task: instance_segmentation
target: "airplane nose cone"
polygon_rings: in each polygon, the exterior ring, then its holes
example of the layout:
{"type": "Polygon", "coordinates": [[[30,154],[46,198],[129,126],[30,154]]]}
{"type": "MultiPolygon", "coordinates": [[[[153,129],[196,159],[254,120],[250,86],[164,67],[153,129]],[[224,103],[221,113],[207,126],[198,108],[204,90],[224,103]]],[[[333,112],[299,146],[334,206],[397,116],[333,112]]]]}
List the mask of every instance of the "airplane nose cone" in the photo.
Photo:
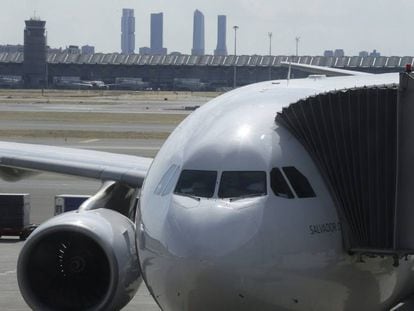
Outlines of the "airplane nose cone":
{"type": "Polygon", "coordinates": [[[166,242],[170,253],[181,258],[206,259],[224,256],[236,251],[251,240],[259,230],[262,219],[264,198],[252,198],[244,200],[231,202],[215,199],[202,199],[199,201],[190,198],[179,196],[173,196],[172,203],[167,218],[168,220],[166,228],[166,242]]]}
{"type": "Polygon", "coordinates": [[[249,278],[251,267],[257,256],[259,246],[258,239],[258,233],[262,220],[266,197],[252,198],[231,202],[227,200],[211,199],[203,199],[199,201],[193,198],[174,195],[164,222],[163,230],[158,239],[153,239],[143,231],[145,238],[144,248],[140,250],[141,266],[150,291],[164,310],[177,311],[202,311],[253,310],[252,298],[245,295],[251,290],[245,284],[243,275],[249,278]]]}

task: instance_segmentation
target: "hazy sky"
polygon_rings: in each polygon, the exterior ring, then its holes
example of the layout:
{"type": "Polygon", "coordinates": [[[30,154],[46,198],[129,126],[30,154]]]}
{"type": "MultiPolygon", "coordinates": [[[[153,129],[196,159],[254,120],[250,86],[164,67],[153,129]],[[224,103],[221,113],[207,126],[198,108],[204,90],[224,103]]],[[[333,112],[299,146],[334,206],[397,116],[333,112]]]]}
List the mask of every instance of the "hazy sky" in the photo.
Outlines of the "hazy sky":
{"type": "Polygon", "coordinates": [[[413,23],[414,1],[408,0],[241,0],[116,0],[0,0],[0,44],[18,44],[23,42],[24,20],[36,15],[47,21],[48,43],[51,47],[64,47],[68,45],[94,45],[97,52],[120,52],[120,24],[122,8],[131,8],[135,9],[136,27],[136,48],[149,45],[150,13],[164,12],[164,45],[169,52],[176,51],[190,53],[192,45],[192,33],[193,13],[196,8],[202,11],[205,17],[206,54],[212,54],[216,46],[217,34],[217,14],[227,14],[227,45],[229,53],[233,53],[234,45],[233,25],[238,25],[237,42],[237,54],[267,54],[269,49],[268,31],[273,33],[272,46],[272,54],[293,54],[295,50],[295,37],[300,36],[299,54],[321,55],[325,49],[344,48],[347,55],[355,55],[361,50],[371,50],[375,48],[385,55],[414,55],[414,42],[411,32],[413,23]]]}

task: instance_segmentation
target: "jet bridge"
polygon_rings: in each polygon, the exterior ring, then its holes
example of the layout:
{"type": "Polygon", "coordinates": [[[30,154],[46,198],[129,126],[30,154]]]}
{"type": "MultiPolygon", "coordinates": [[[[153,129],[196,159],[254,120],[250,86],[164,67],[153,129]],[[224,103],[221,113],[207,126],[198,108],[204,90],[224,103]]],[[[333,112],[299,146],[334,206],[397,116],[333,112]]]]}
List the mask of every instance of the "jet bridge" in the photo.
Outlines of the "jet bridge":
{"type": "Polygon", "coordinates": [[[414,253],[414,75],[407,73],[401,73],[399,86],[382,86],[358,88],[321,94],[298,101],[283,109],[276,117],[276,122],[289,130],[301,143],[311,155],[323,176],[335,201],[339,216],[342,223],[344,242],[347,251],[363,254],[394,256],[397,265],[399,257],[414,253]]]}

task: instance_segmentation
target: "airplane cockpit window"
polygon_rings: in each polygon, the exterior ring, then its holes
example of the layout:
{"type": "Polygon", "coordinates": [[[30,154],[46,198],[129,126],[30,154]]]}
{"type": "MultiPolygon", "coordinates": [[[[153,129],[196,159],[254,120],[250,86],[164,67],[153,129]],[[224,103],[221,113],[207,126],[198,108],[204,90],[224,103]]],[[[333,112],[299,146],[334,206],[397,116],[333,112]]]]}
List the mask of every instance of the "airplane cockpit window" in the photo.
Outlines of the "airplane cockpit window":
{"type": "Polygon", "coordinates": [[[270,175],[271,181],[271,187],[275,195],[280,197],[292,199],[294,196],[282,173],[279,168],[273,168],[270,175]]]}
{"type": "Polygon", "coordinates": [[[154,192],[155,194],[164,196],[171,192],[174,184],[173,181],[173,177],[177,175],[176,174],[180,168],[178,165],[173,164],[162,177],[154,192]]]}
{"type": "Polygon", "coordinates": [[[218,195],[221,198],[240,199],[248,197],[262,196],[267,194],[266,179],[266,173],[261,171],[228,171],[222,173],[222,175],[218,195]]]}
{"type": "Polygon", "coordinates": [[[305,198],[316,197],[316,195],[313,189],[308,180],[299,170],[294,167],[283,167],[283,171],[288,179],[294,190],[299,198],[305,198]]]}
{"type": "Polygon", "coordinates": [[[201,197],[207,198],[211,198],[214,194],[217,177],[217,171],[189,170],[183,170],[180,176],[174,192],[174,193],[179,195],[201,197]]]}

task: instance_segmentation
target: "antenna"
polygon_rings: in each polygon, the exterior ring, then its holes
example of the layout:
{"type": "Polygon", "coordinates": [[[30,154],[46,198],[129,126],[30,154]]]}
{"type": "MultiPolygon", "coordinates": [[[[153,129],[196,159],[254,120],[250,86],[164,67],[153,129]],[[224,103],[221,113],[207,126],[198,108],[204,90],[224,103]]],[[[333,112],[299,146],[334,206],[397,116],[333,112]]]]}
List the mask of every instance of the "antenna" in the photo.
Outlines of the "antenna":
{"type": "Polygon", "coordinates": [[[40,17],[38,16],[36,16],[36,10],[34,10],[32,20],[40,20],[40,17]]]}

